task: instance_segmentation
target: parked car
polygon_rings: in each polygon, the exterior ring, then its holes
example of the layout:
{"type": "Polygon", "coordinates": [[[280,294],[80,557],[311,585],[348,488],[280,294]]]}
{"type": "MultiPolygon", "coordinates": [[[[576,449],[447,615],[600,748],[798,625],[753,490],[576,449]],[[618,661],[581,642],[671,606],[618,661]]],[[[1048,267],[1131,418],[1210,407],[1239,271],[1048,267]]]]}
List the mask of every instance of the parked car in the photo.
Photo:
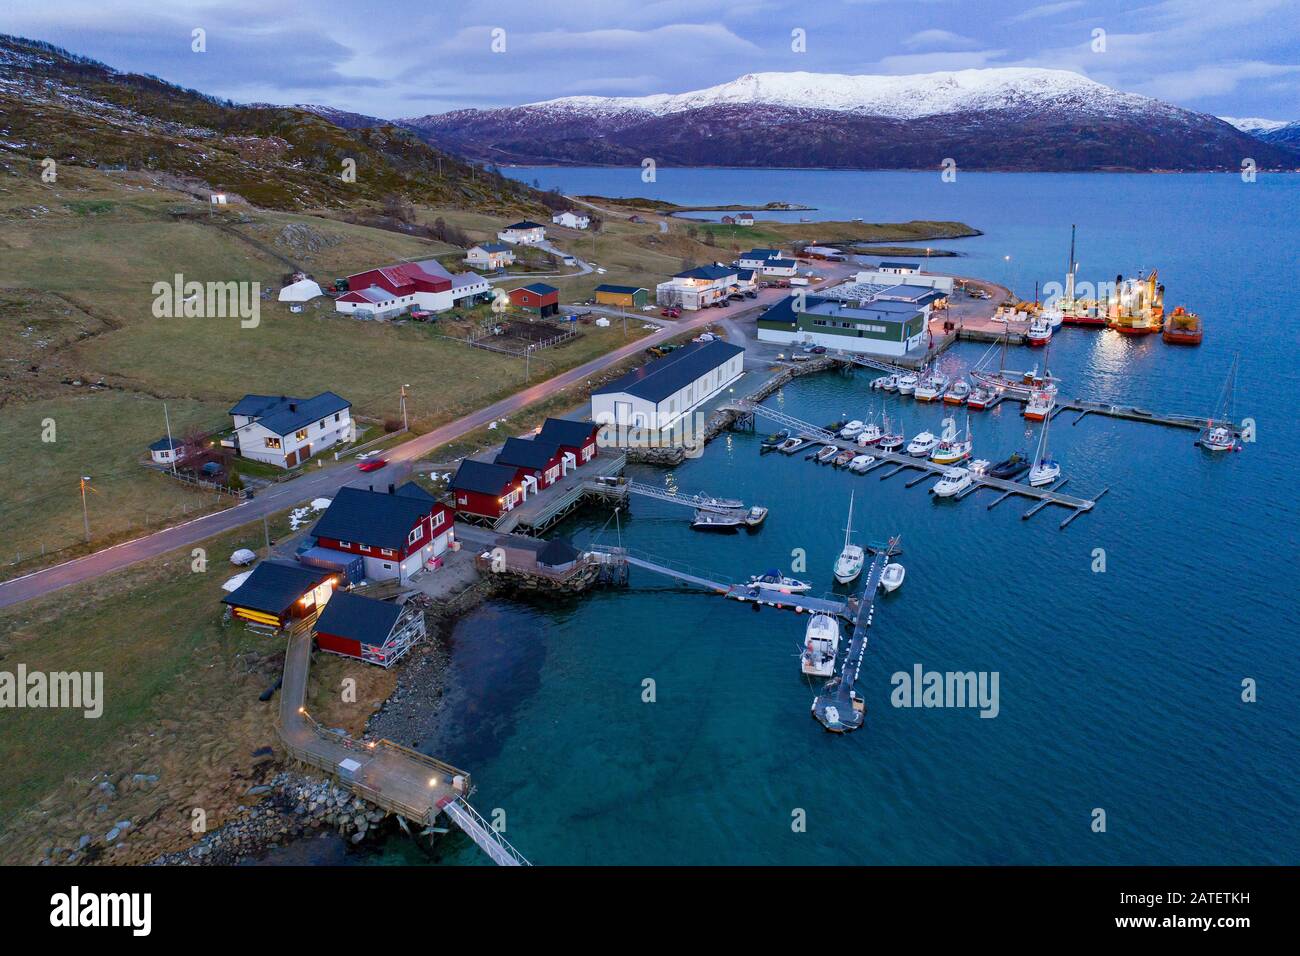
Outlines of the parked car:
{"type": "Polygon", "coordinates": [[[739,301],[743,300],[744,296],[741,292],[735,292],[728,295],[727,299],[734,301],[739,301]]]}
{"type": "Polygon", "coordinates": [[[825,346],[815,346],[808,350],[812,354],[825,354],[827,350],[825,346]]]}
{"type": "Polygon", "coordinates": [[[757,299],[757,291],[753,290],[747,290],[744,294],[745,297],[751,299],[757,299]]]}
{"type": "Polygon", "coordinates": [[[673,307],[662,309],[661,312],[661,316],[671,318],[680,318],[680,309],[673,307]]]}
{"type": "Polygon", "coordinates": [[[387,459],[380,457],[373,457],[359,461],[357,466],[360,471],[365,472],[370,472],[380,470],[388,464],[387,459]]]}

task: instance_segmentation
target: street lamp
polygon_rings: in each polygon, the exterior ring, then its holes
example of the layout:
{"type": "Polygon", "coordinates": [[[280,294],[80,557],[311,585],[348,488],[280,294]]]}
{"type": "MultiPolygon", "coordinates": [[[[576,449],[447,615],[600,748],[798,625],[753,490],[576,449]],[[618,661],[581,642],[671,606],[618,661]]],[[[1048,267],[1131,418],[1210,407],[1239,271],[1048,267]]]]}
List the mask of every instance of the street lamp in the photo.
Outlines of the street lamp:
{"type": "Polygon", "coordinates": [[[88,520],[88,512],[86,496],[87,485],[91,480],[91,476],[81,476],[80,486],[83,509],[83,519],[85,538],[86,542],[90,543],[90,532],[88,520]]]}

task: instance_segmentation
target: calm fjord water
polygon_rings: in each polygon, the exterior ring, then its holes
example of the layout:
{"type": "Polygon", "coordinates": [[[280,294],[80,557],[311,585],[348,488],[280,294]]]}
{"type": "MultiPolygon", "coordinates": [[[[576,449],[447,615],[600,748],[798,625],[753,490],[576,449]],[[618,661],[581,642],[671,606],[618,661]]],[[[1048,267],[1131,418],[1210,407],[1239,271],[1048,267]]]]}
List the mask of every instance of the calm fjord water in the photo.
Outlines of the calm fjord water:
{"type": "MultiPolygon", "coordinates": [[[[638,170],[537,169],[508,172],[568,192],[659,196],[690,204],[787,200],[819,207],[812,219],[959,219],[986,235],[939,245],[966,253],[934,267],[1006,282],[1028,297],[1035,281],[1061,280],[1072,222],[1079,225],[1080,278],[1096,282],[1158,266],[1170,306],[1184,303],[1204,316],[1208,335],[1199,350],[1070,327],[1057,334],[1050,357],[1065,393],[1170,411],[1209,412],[1234,351],[1242,352],[1236,413],[1258,421],[1259,443],[1216,459],[1192,446],[1193,433],[1065,413],[1054,422],[1053,445],[1075,494],[1111,493],[1063,532],[1056,507],[1023,522],[1028,503],[1013,499],[988,512],[989,492],[942,504],[898,478],[860,477],[757,451],[760,435],[729,434],[671,473],[637,468],[637,478],[741,497],[773,508],[766,527],[754,535],[712,536],[691,532],[680,508],[638,499],[622,531],[625,543],[735,577],[789,563],[792,549],[804,548],[816,587],[830,591],[850,490],[856,489],[859,541],[902,533],[908,577],[901,591],[881,599],[859,685],[869,705],[865,729],[846,738],[826,734],[808,715],[814,689],[799,673],[797,653],[806,617],[751,609],[633,571],[633,586],[551,606],[500,601],[474,611],[455,628],[447,726],[420,746],[474,772],[479,810],[505,809],[510,839],[534,861],[552,864],[786,863],[959,864],[1297,863],[1297,734],[1295,408],[1297,361],[1295,244],[1300,182],[1296,177],[1069,175],[963,174],[952,185],[931,174],[760,170],[660,170],[658,184],[641,183],[638,170]],[[1000,714],[982,720],[975,710],[892,708],[890,675],[924,668],[1000,672],[1000,714]],[[1258,681],[1258,703],[1241,702],[1242,679],[1258,681]],[[1094,807],[1106,810],[1106,833],[1090,830],[1094,807]],[[655,680],[658,701],[642,703],[642,679],[655,680]],[[806,811],[807,832],[791,832],[793,811],[806,811]],[[1096,548],[1106,550],[1106,573],[1091,571],[1096,548]]],[[[940,410],[870,392],[865,373],[803,378],[769,401],[816,422],[889,410],[909,434],[939,425],[940,410]]],[[[1033,442],[1014,406],[972,416],[977,456],[995,459],[1033,442]]],[[[482,863],[475,847],[456,837],[439,854],[444,862],[482,863]]],[[[593,512],[561,528],[582,543],[598,531],[606,516],[593,512]]],[[[393,839],[370,862],[417,862],[408,841],[393,839]]],[[[986,348],[966,343],[942,357],[950,371],[972,364],[986,348]]],[[[1042,357],[1018,348],[1007,364],[1024,368],[1042,357]]]]}

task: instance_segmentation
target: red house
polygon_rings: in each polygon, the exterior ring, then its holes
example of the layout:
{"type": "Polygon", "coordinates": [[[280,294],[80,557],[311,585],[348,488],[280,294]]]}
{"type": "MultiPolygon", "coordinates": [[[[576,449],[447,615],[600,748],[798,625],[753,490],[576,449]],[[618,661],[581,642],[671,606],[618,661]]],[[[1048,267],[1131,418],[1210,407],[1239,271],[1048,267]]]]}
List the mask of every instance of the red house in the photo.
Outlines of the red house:
{"type": "Polygon", "coordinates": [[[519,476],[519,469],[508,465],[465,459],[460,465],[450,484],[454,497],[457,512],[465,516],[495,519],[511,510],[523,501],[528,492],[519,476]]]}
{"type": "Polygon", "coordinates": [[[571,466],[585,464],[597,455],[597,437],[599,426],[594,423],[554,418],[547,418],[538,435],[538,439],[558,445],[563,453],[572,456],[571,466]]]}
{"type": "Polygon", "coordinates": [[[510,301],[515,307],[534,311],[542,318],[557,314],[559,310],[559,289],[544,283],[538,282],[512,290],[508,293],[510,301]]]}
{"type": "Polygon", "coordinates": [[[532,485],[534,491],[550,486],[566,474],[569,467],[558,444],[539,439],[509,438],[495,459],[495,463],[516,468],[520,479],[527,485],[532,485]]]}
{"type": "Polygon", "coordinates": [[[319,546],[364,557],[366,578],[373,581],[395,579],[404,583],[423,568],[438,568],[442,557],[454,539],[452,510],[414,483],[409,482],[398,489],[390,484],[388,493],[350,487],[341,488],[312,532],[319,546]]]}
{"type": "Polygon", "coordinates": [[[398,660],[416,643],[425,637],[426,629],[423,611],[411,604],[404,608],[396,604],[345,592],[334,595],[317,621],[314,630],[319,650],[351,657],[388,668],[398,660]]]}

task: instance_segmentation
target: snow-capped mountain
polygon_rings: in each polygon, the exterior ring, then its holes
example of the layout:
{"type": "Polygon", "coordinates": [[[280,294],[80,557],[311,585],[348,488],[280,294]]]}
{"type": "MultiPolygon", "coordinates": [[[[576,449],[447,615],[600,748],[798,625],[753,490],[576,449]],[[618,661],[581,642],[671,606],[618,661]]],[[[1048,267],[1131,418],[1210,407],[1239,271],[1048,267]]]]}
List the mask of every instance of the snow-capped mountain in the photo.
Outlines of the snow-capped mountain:
{"type": "Polygon", "coordinates": [[[1074,170],[1111,169],[1236,169],[1247,155],[1263,167],[1295,168],[1300,156],[1283,146],[1265,150],[1252,136],[1217,118],[1111,88],[1070,71],[1032,68],[998,68],[897,76],[796,73],[754,73],[707,89],[636,97],[571,96],[507,108],[457,111],[400,121],[431,142],[486,162],[637,165],[647,156],[667,165],[874,168],[937,168],[949,157],[964,169],[1074,170]]]}
{"type": "Polygon", "coordinates": [[[1293,148],[1300,148],[1300,121],[1289,121],[1258,118],[1246,118],[1218,117],[1224,121],[1261,141],[1275,145],[1293,148]]]}

